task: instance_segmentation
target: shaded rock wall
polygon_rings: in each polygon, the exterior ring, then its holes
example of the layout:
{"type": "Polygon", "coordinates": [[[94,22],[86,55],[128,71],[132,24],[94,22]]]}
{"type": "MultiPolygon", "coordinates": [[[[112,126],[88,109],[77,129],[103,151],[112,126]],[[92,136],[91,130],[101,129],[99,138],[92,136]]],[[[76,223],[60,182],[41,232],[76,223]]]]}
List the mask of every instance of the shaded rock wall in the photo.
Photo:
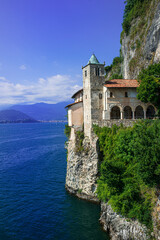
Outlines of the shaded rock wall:
{"type": "Polygon", "coordinates": [[[121,50],[123,59],[124,59],[122,67],[122,74],[125,79],[136,79],[138,75],[142,68],[145,68],[154,63],[158,63],[160,60],[160,4],[159,0],[152,0],[148,11],[145,18],[140,17],[134,20],[128,36],[124,32],[124,34],[121,40],[122,44],[121,50]]]}

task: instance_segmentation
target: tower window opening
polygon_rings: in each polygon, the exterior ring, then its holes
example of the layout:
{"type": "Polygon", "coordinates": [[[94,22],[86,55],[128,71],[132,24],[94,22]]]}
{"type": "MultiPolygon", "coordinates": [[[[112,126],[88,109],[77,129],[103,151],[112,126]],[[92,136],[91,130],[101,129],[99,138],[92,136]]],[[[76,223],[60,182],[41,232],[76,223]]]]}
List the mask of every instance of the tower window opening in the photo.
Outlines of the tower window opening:
{"type": "Polygon", "coordinates": [[[85,77],[87,77],[87,70],[85,70],[85,77]]]}
{"type": "Polygon", "coordinates": [[[96,76],[99,76],[100,70],[99,72],[99,68],[94,69],[96,70],[95,73],[96,71],[96,76]]]}
{"type": "Polygon", "coordinates": [[[113,92],[110,92],[110,98],[114,97],[113,96],[113,92]]]}
{"type": "Polygon", "coordinates": [[[128,97],[128,92],[125,92],[125,97],[128,97]]]}
{"type": "Polygon", "coordinates": [[[99,99],[102,99],[102,93],[99,93],[99,99]]]}

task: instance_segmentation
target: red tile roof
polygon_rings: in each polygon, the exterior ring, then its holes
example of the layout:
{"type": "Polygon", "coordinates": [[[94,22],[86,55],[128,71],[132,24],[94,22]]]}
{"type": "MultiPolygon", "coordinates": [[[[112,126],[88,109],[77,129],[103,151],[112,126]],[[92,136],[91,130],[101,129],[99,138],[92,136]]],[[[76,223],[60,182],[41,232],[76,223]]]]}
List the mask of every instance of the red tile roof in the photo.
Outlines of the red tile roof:
{"type": "Polygon", "coordinates": [[[79,102],[75,102],[66,106],[65,108],[67,108],[73,105],[84,102],[82,101],[77,101],[79,102]]]}
{"type": "Polygon", "coordinates": [[[114,88],[137,88],[139,85],[138,81],[135,79],[114,79],[107,81],[104,85],[105,87],[114,88]]]}

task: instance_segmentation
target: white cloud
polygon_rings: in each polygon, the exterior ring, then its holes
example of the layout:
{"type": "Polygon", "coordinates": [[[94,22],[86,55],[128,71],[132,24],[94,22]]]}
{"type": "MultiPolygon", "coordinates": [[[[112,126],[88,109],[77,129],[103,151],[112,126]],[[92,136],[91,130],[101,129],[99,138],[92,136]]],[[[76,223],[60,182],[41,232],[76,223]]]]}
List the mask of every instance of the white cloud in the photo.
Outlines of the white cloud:
{"type": "Polygon", "coordinates": [[[7,81],[5,77],[1,76],[0,77],[0,81],[7,81]]]}
{"type": "Polygon", "coordinates": [[[46,78],[39,78],[38,81],[33,84],[29,85],[21,84],[15,84],[8,81],[0,81],[0,105],[6,104],[33,103],[39,102],[54,103],[69,100],[73,93],[83,87],[76,83],[76,81],[71,78],[71,76],[65,75],[57,75],[46,78]]]}
{"type": "Polygon", "coordinates": [[[25,65],[22,65],[18,68],[21,70],[26,70],[27,69],[25,65]]]}

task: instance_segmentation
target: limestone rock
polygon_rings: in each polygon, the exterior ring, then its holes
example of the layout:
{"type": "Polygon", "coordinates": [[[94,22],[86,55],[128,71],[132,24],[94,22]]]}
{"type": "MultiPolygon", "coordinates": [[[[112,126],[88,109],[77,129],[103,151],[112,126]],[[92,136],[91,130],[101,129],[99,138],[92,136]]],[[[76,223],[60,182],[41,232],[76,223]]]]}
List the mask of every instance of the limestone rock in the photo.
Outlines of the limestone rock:
{"type": "Polygon", "coordinates": [[[103,226],[103,229],[108,232],[109,232],[111,239],[112,240],[129,240],[133,239],[138,240],[145,240],[150,239],[150,237],[147,228],[143,225],[138,222],[139,221],[134,221],[127,219],[123,217],[119,214],[113,211],[110,205],[106,203],[102,203],[101,206],[101,213],[100,222],[103,226]]]}
{"type": "Polygon", "coordinates": [[[92,142],[92,144],[89,143],[87,138],[83,140],[85,141],[83,142],[84,148],[84,150],[80,152],[76,152],[75,149],[75,138],[71,138],[73,139],[69,141],[68,146],[67,170],[66,179],[66,187],[68,191],[77,195],[81,198],[93,201],[98,202],[98,200],[96,196],[96,189],[97,185],[96,185],[98,170],[98,159],[97,142],[97,138],[95,138],[92,142]]]}
{"type": "Polygon", "coordinates": [[[159,0],[152,0],[151,2],[150,9],[147,14],[144,20],[140,17],[134,20],[133,20],[129,35],[124,34],[123,38],[122,39],[122,43],[121,50],[123,59],[122,70],[122,74],[125,79],[136,79],[138,75],[142,68],[146,68],[147,67],[151,64],[160,62],[160,4],[159,0]],[[139,27],[141,23],[142,27],[139,27]]]}

